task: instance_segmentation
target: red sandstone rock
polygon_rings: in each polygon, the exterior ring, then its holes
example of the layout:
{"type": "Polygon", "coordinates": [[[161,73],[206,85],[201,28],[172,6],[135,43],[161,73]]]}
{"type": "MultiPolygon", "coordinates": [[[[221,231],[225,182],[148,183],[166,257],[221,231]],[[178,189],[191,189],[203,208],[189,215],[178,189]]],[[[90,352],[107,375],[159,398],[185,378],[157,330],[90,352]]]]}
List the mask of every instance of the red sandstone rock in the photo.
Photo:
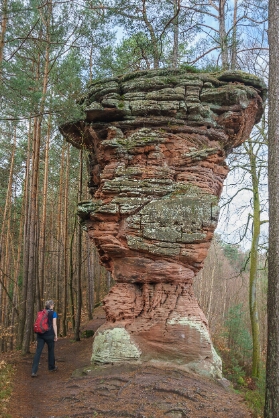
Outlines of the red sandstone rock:
{"type": "Polygon", "coordinates": [[[133,74],[105,81],[93,83],[88,94],[81,102],[86,114],[85,121],[64,125],[61,129],[68,140],[77,146],[85,146],[90,152],[90,188],[93,199],[80,205],[79,213],[99,251],[101,261],[111,271],[116,284],[104,300],[107,322],[98,330],[93,347],[93,361],[109,362],[138,359],[145,361],[171,361],[200,372],[218,376],[221,372],[221,362],[215,352],[209,336],[207,322],[192,292],[192,278],[202,267],[218,220],[218,201],[228,169],[224,160],[231,148],[240,145],[249,135],[254,123],[258,121],[262,113],[262,102],[265,88],[258,78],[239,72],[226,72],[219,74],[191,74],[180,71],[160,70],[133,74]]]}

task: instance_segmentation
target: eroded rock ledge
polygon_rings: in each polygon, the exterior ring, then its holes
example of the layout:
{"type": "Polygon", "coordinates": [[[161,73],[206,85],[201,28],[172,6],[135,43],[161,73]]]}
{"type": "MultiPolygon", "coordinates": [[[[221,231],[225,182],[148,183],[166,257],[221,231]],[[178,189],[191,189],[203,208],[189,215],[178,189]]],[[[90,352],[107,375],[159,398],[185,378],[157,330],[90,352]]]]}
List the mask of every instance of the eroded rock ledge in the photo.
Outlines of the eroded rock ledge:
{"type": "Polygon", "coordinates": [[[93,346],[93,360],[103,362],[135,360],[172,362],[201,373],[217,376],[221,375],[221,362],[212,345],[209,335],[207,321],[192,292],[192,279],[203,265],[218,220],[218,201],[228,169],[224,160],[232,148],[240,145],[249,135],[254,124],[259,121],[263,111],[262,105],[266,91],[265,85],[257,77],[237,71],[212,74],[190,73],[183,71],[158,70],[141,72],[93,83],[80,102],[86,116],[83,120],[61,126],[61,131],[70,143],[78,147],[86,147],[89,151],[90,190],[93,200],[79,203],[79,213],[89,234],[98,248],[101,261],[111,271],[116,284],[104,300],[107,321],[96,334],[93,346]]]}

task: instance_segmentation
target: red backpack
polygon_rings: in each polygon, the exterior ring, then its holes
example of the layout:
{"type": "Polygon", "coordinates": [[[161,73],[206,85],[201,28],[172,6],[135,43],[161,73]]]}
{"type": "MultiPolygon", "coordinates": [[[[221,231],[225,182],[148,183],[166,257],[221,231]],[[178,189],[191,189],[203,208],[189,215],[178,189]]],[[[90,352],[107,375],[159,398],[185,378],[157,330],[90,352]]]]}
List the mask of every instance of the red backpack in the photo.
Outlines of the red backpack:
{"type": "Polygon", "coordinates": [[[33,328],[34,332],[42,334],[49,330],[48,315],[48,310],[44,309],[44,310],[38,312],[37,315],[33,328]]]}

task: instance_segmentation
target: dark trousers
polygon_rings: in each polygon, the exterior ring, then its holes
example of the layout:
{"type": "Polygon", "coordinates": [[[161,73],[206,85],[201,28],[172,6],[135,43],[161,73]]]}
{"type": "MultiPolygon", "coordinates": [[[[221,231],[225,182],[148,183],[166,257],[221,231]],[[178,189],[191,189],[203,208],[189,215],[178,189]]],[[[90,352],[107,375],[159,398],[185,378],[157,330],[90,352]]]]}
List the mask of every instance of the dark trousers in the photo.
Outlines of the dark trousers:
{"type": "Polygon", "coordinates": [[[48,347],[48,369],[52,371],[55,367],[54,344],[54,334],[52,335],[37,334],[37,347],[36,352],[34,356],[32,368],[32,373],[37,373],[41,354],[45,344],[46,343],[48,347]]]}

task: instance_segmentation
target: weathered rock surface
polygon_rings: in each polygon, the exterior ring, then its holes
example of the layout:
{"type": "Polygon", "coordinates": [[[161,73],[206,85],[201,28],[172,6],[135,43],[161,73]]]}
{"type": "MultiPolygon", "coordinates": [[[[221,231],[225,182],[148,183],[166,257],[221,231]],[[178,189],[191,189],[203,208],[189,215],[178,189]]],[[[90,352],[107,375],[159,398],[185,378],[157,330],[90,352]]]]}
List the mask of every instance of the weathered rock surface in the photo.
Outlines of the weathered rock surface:
{"type": "Polygon", "coordinates": [[[90,189],[93,200],[79,204],[79,213],[89,234],[98,248],[101,261],[111,271],[116,284],[104,300],[107,322],[98,331],[93,344],[93,360],[103,362],[134,360],[174,362],[199,372],[217,376],[221,376],[221,362],[211,343],[206,319],[192,292],[192,279],[202,267],[218,220],[218,201],[228,169],[224,160],[232,148],[238,146],[248,137],[253,126],[261,118],[265,87],[260,79],[240,71],[211,74],[194,73],[172,70],[158,70],[136,73],[92,84],[87,95],[79,101],[86,114],[84,120],[64,125],[61,130],[68,140],[77,147],[86,147],[90,154],[90,189]]]}

